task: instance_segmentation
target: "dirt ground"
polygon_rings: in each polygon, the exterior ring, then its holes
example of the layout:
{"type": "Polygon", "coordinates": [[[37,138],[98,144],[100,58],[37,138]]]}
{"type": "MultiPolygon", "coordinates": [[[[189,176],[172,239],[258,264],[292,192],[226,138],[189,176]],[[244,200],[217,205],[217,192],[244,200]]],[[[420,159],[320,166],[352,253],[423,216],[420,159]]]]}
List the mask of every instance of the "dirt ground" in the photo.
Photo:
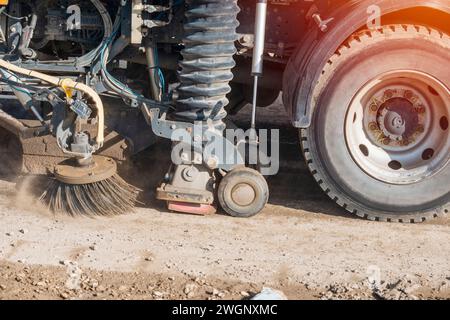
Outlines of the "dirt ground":
{"type": "MultiPolygon", "coordinates": [[[[268,179],[271,191],[270,205],[259,215],[250,219],[237,219],[219,214],[205,217],[175,214],[167,211],[162,203],[152,200],[154,187],[164,174],[168,162],[164,143],[154,147],[132,161],[137,170],[145,204],[133,213],[119,217],[75,218],[47,213],[25,190],[32,178],[22,179],[18,189],[13,181],[0,181],[0,299],[245,299],[266,287],[282,290],[289,299],[450,299],[450,221],[448,217],[423,224],[405,225],[370,222],[353,217],[337,206],[322,193],[309,174],[300,154],[295,130],[283,129],[281,133],[281,169],[278,175],[268,179]]],[[[276,127],[287,127],[286,120],[277,104],[264,111],[260,120],[276,127]],[[279,115],[275,120],[273,114],[279,115]]],[[[249,114],[246,109],[237,121],[249,114]]]]}

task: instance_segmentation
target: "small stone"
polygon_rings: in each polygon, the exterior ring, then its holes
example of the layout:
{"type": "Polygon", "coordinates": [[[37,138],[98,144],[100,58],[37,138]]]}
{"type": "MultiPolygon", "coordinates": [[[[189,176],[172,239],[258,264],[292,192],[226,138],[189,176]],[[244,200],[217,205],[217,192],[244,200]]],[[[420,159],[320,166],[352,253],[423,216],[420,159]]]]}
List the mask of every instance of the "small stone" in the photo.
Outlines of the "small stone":
{"type": "Polygon", "coordinates": [[[61,265],[68,266],[72,264],[73,263],[69,260],[60,260],[59,262],[61,265]]]}
{"type": "Polygon", "coordinates": [[[14,232],[8,232],[7,231],[6,236],[14,236],[14,232]]]}
{"type": "Polygon", "coordinates": [[[194,298],[196,294],[194,293],[196,292],[191,291],[193,292],[189,292],[187,295],[187,298],[190,299],[194,298]]]}
{"type": "Polygon", "coordinates": [[[249,293],[245,291],[242,291],[240,292],[241,296],[246,297],[250,296],[249,295],[249,293]]]}
{"type": "Polygon", "coordinates": [[[204,291],[208,294],[213,295],[217,295],[218,290],[214,288],[208,288],[204,291]]]}
{"type": "Polygon", "coordinates": [[[96,287],[96,291],[101,292],[107,291],[106,290],[106,288],[102,285],[100,285],[96,287]]]}
{"type": "Polygon", "coordinates": [[[128,289],[127,286],[121,285],[123,286],[121,286],[117,289],[122,292],[126,291],[128,289]]]}
{"type": "Polygon", "coordinates": [[[146,256],[145,261],[149,262],[153,261],[153,258],[151,257],[147,257],[146,256]]]}
{"type": "Polygon", "coordinates": [[[19,232],[23,234],[29,233],[28,232],[28,230],[26,229],[20,229],[19,232]]]}
{"type": "Polygon", "coordinates": [[[96,245],[91,245],[89,248],[90,250],[95,251],[97,249],[96,245]]]}
{"type": "Polygon", "coordinates": [[[6,286],[2,284],[0,284],[0,288],[1,290],[5,290],[6,288],[6,286]]]}
{"type": "Polygon", "coordinates": [[[40,281],[36,283],[36,285],[42,287],[46,285],[47,284],[43,281],[40,281]]]}
{"type": "Polygon", "coordinates": [[[196,289],[197,286],[195,284],[189,283],[191,284],[186,284],[185,288],[184,289],[184,293],[187,295],[196,289]]]}
{"type": "Polygon", "coordinates": [[[65,293],[60,293],[60,297],[63,299],[68,299],[69,297],[69,295],[65,293]]]}
{"type": "Polygon", "coordinates": [[[163,295],[163,293],[159,291],[155,291],[154,290],[153,295],[157,297],[162,297],[163,295]]]}
{"type": "Polygon", "coordinates": [[[176,279],[173,277],[168,277],[169,282],[170,281],[174,281],[176,279]]]}

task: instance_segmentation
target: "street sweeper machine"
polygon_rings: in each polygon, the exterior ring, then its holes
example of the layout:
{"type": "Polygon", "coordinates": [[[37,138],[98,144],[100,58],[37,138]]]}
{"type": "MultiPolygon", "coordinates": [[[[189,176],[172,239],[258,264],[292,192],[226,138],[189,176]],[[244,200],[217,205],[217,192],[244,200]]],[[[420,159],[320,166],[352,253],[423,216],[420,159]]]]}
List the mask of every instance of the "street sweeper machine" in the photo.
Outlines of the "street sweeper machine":
{"type": "Polygon", "coordinates": [[[218,208],[235,217],[250,217],[262,211],[270,195],[264,175],[276,174],[277,164],[276,132],[264,133],[257,121],[258,108],[271,105],[282,94],[284,106],[293,126],[299,129],[300,146],[307,164],[321,188],[338,204],[355,215],[373,220],[407,222],[418,222],[445,214],[449,211],[450,89],[450,1],[442,0],[138,0],[0,0],[0,172],[3,176],[20,175],[47,175],[50,181],[40,198],[51,210],[76,215],[108,215],[130,212],[136,204],[140,190],[124,177],[119,177],[118,168],[135,155],[164,139],[171,140],[171,160],[165,172],[154,172],[163,182],[156,188],[156,198],[167,202],[170,210],[198,214],[212,213],[218,208]],[[238,130],[227,118],[227,114],[234,114],[247,104],[253,105],[248,131],[238,130]]]}

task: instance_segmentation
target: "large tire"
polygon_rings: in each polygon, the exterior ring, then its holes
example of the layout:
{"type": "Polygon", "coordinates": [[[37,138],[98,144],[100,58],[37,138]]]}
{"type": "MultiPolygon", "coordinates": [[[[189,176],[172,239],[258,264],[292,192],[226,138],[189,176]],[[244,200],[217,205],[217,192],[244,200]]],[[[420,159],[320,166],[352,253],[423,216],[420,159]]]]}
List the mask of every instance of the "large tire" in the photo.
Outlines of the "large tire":
{"type": "Polygon", "coordinates": [[[403,25],[392,25],[376,30],[366,30],[351,37],[329,61],[315,90],[316,107],[311,127],[300,131],[301,145],[309,168],[322,189],[335,201],[351,213],[371,220],[395,222],[419,222],[448,213],[449,208],[450,180],[449,152],[450,74],[448,67],[450,60],[450,37],[443,33],[423,26],[403,25]],[[411,102],[412,109],[408,109],[410,101],[399,97],[397,107],[388,89],[388,82],[400,87],[393,92],[408,96],[402,87],[413,86],[429,108],[423,116],[411,114],[400,117],[400,126],[404,135],[396,138],[390,135],[394,129],[385,120],[386,113],[391,113],[396,107],[399,113],[407,109],[418,113],[415,103],[423,102],[411,102]],[[371,122],[367,130],[365,124],[367,111],[364,107],[375,87],[370,87],[371,83],[384,91],[382,101],[375,100],[375,117],[378,122],[371,122]],[[385,143],[371,138],[370,130],[375,130],[385,143]],[[414,123],[414,136],[406,136],[405,130],[414,123]],[[379,170],[380,160],[387,157],[392,160],[379,170]],[[406,167],[396,160],[396,156],[412,163],[406,167]],[[360,120],[363,135],[354,134],[360,120]],[[365,140],[359,147],[359,152],[353,143],[358,139],[365,140]],[[422,120],[431,125],[426,129],[418,123],[422,120]],[[360,105],[362,111],[349,114],[360,105]],[[404,139],[400,143],[394,139],[404,139]],[[419,154],[423,156],[414,158],[419,154]]]}

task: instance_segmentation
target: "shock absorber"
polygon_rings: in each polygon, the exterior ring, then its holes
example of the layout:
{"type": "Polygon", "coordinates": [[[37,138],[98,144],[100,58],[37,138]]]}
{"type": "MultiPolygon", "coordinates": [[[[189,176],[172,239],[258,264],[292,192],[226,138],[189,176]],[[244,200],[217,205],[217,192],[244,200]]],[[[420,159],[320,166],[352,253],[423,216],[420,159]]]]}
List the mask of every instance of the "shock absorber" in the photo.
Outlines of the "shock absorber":
{"type": "Polygon", "coordinates": [[[185,33],[184,40],[185,48],[182,52],[183,59],[180,63],[181,71],[179,75],[178,99],[176,115],[178,119],[185,121],[205,121],[212,118],[217,127],[222,127],[222,120],[226,115],[225,107],[228,103],[226,96],[231,90],[229,83],[233,77],[231,70],[235,65],[233,56],[236,52],[234,43],[237,39],[236,29],[239,24],[237,17],[240,9],[237,4],[237,0],[187,0],[186,22],[184,26],[185,33]]]}

